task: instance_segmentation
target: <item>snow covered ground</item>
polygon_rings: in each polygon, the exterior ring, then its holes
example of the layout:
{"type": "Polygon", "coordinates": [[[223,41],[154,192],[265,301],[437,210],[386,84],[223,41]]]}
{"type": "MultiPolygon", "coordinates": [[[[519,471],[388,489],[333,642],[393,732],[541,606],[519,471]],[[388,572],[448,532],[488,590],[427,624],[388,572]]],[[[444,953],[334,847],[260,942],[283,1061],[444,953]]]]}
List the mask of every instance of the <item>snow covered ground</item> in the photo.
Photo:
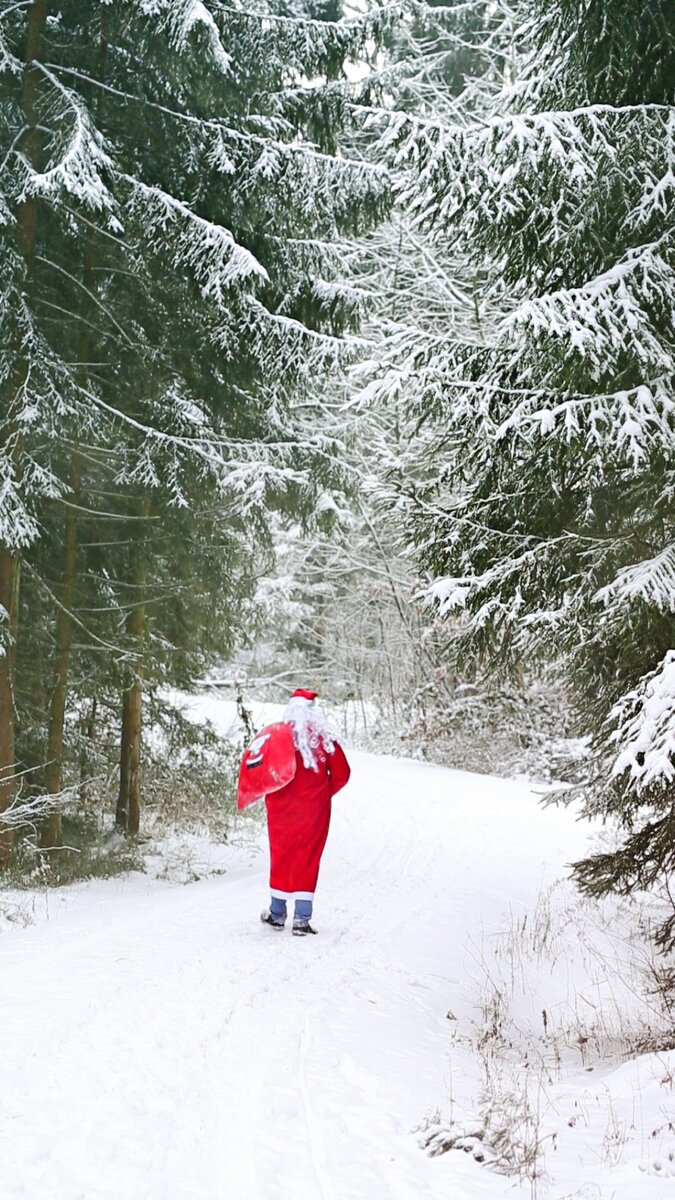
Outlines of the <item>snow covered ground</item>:
{"type": "MultiPolygon", "coordinates": [[[[257,916],[267,897],[265,841],[224,850],[227,874],[182,887],[137,876],[73,888],[34,901],[36,918],[49,906],[49,919],[0,935],[0,1200],[442,1200],[494,1200],[534,1196],[557,1200],[665,1200],[675,1194],[673,1051],[618,1062],[632,1028],[649,1028],[649,1013],[621,962],[623,943],[610,907],[592,928],[593,914],[554,882],[585,845],[589,832],[566,811],[542,810],[526,785],[355,752],[353,781],[337,800],[316,903],[317,938],[295,939],[260,926],[257,916]],[[507,1178],[456,1149],[432,1158],[419,1147],[422,1136],[449,1140],[480,1127],[487,1112],[492,1133],[511,1128],[521,1177],[507,1178]]],[[[195,703],[195,717],[207,709],[226,725],[226,709],[211,699],[195,703]]]]}

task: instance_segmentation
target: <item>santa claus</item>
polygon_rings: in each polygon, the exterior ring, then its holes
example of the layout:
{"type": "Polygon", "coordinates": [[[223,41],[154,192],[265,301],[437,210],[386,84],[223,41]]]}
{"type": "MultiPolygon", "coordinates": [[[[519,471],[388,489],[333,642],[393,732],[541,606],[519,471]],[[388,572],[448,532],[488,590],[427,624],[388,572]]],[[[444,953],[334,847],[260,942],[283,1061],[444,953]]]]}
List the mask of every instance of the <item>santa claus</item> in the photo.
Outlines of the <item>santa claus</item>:
{"type": "Polygon", "coordinates": [[[329,830],[332,797],[346,784],[350,776],[350,767],[337,739],[337,731],[320,706],[315,692],[298,688],[293,694],[284,713],[283,724],[292,737],[294,760],[293,776],[284,786],[266,794],[271,869],[270,874],[271,904],[261,915],[262,922],[273,929],[283,929],[286,921],[288,899],[294,898],[293,935],[300,936],[317,933],[310,921],[321,858],[329,830]]]}

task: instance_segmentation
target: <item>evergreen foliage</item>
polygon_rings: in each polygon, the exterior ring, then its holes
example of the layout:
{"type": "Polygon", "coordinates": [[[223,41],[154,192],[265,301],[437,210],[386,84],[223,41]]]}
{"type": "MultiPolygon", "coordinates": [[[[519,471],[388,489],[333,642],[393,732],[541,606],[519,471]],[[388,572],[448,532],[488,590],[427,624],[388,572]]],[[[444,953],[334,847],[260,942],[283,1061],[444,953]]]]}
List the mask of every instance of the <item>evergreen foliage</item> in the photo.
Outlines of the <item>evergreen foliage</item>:
{"type": "MultiPolygon", "coordinates": [[[[387,208],[387,171],[336,151],[345,112],[344,62],[377,42],[390,18],[386,13],[343,21],[337,6],[263,3],[254,10],[199,0],[116,0],[101,4],[35,2],[10,7],[0,15],[0,389],[0,596],[4,653],[0,661],[0,812],[16,802],[16,761],[22,764],[21,793],[61,791],[63,763],[77,763],[77,746],[64,747],[69,713],[124,695],[122,762],[128,733],[139,749],[142,691],[194,680],[210,656],[228,652],[242,627],[243,601],[253,588],[251,564],[266,541],[269,509],[310,512],[320,491],[339,481],[334,445],[296,404],[305,381],[335,365],[358,319],[359,297],[337,282],[341,238],[364,231],[387,208]],[[28,624],[39,611],[39,639],[31,643],[28,624]],[[33,718],[42,705],[50,715],[40,731],[33,718]]],[[[138,826],[121,794],[117,819],[133,833],[138,826]]],[[[58,822],[51,822],[45,843],[59,839],[58,822]]],[[[0,851],[11,854],[11,836],[6,832],[0,851]]]]}
{"type": "MultiPolygon", "coordinates": [[[[423,566],[434,580],[428,594],[444,614],[461,613],[455,651],[458,661],[487,663],[493,671],[524,659],[559,657],[576,699],[580,731],[593,734],[594,779],[586,794],[586,812],[616,818],[623,832],[619,851],[590,857],[574,867],[579,884],[592,894],[648,886],[672,872],[675,823],[672,654],[675,600],[673,503],[675,431],[673,334],[675,139],[675,12],[665,0],[645,8],[633,0],[527,0],[516,13],[518,57],[478,120],[474,91],[464,120],[400,112],[389,123],[388,141],[401,174],[401,195],[412,219],[473,266],[477,322],[469,332],[439,329],[398,365],[412,382],[412,405],[425,467],[398,495],[423,566]]],[[[673,922],[661,929],[663,944],[673,942],[673,922]]]]}

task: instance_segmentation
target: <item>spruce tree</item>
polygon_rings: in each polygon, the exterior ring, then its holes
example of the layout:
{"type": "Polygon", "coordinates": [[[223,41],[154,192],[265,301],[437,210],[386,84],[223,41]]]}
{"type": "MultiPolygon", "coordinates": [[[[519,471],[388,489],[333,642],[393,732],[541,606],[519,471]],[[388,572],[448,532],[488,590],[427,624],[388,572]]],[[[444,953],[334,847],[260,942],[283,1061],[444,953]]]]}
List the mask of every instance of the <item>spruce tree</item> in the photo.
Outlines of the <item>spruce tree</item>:
{"type": "MultiPolygon", "coordinates": [[[[675,838],[675,661],[671,612],[675,606],[675,525],[673,510],[675,427],[672,298],[674,292],[675,10],[664,0],[646,7],[633,0],[529,0],[521,7],[516,78],[505,79],[483,121],[452,121],[412,115],[394,128],[399,163],[406,165],[409,212],[470,258],[479,281],[480,333],[440,352],[427,377],[428,397],[420,416],[429,471],[421,491],[404,497],[412,534],[442,613],[463,612],[457,656],[499,669],[523,658],[559,659],[578,713],[579,730],[592,734],[593,777],[585,793],[585,811],[617,820],[621,832],[617,851],[590,856],[574,866],[576,878],[589,894],[651,886],[673,872],[675,838]]],[[[662,943],[673,942],[673,919],[660,928],[662,943]]]]}
{"type": "MultiPolygon", "coordinates": [[[[330,368],[343,349],[341,336],[356,320],[353,295],[338,284],[339,237],[365,229],[386,205],[386,171],[335,152],[344,116],[344,62],[378,36],[382,18],[326,19],[297,5],[260,5],[254,14],[220,3],[185,4],[182,0],[120,0],[96,4],[36,2],[10,7],[0,21],[1,286],[0,593],[4,654],[0,662],[0,812],[15,796],[15,710],[24,704],[23,678],[13,678],[15,663],[22,663],[20,612],[34,602],[19,586],[24,558],[23,585],[52,596],[52,664],[41,682],[49,707],[48,791],[62,786],[63,727],[68,707],[73,628],[91,580],[82,581],[81,520],[87,510],[101,513],[99,541],[115,519],[125,531],[142,528],[143,559],[117,579],[115,554],[100,583],[114,617],[119,614],[120,587],[142,596],[151,581],[153,555],[147,535],[174,506],[193,507],[215,487],[232,532],[243,545],[265,527],[265,511],[274,504],[308,506],[331,472],[331,452],[319,430],[298,429],[291,400],[302,379],[330,368]],[[42,553],[46,533],[56,548],[48,562],[42,553]]],[[[127,635],[121,639],[128,667],[146,656],[146,613],[127,601],[127,635]]],[[[127,704],[148,664],[121,681],[127,704]]],[[[103,651],[95,618],[91,630],[91,653],[103,651]]],[[[234,582],[230,619],[234,627],[241,588],[234,582]]]]}

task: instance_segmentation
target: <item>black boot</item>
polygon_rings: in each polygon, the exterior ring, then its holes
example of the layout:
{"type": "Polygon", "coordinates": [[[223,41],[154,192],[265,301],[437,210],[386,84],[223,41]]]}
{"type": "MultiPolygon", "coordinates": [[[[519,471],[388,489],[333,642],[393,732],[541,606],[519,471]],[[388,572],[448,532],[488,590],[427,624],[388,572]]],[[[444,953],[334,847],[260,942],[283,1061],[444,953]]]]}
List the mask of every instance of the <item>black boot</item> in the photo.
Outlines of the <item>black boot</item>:
{"type": "Polygon", "coordinates": [[[294,918],[293,923],[292,932],[294,936],[305,936],[309,934],[315,934],[319,931],[312,927],[307,919],[301,918],[294,918]]]}
{"type": "Polygon", "coordinates": [[[273,917],[269,909],[266,909],[261,913],[260,918],[261,922],[277,930],[283,930],[285,926],[285,921],[283,920],[279,921],[273,917]]]}

